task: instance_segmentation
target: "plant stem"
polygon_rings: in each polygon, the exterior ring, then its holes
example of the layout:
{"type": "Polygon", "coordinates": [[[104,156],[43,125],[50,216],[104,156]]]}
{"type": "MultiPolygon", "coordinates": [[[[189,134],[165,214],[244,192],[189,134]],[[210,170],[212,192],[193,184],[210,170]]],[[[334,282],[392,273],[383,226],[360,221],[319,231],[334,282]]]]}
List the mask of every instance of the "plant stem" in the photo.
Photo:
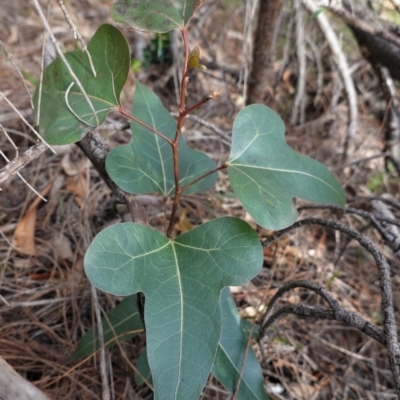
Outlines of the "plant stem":
{"type": "Polygon", "coordinates": [[[172,146],[173,146],[173,141],[169,138],[146,123],[135,117],[121,107],[119,107],[118,110],[121,114],[134,121],[153,132],[154,133],[163,139],[167,142],[172,146]]]}
{"type": "Polygon", "coordinates": [[[187,33],[185,27],[181,31],[184,45],[185,53],[185,59],[183,69],[181,82],[180,99],[179,113],[176,131],[174,141],[178,142],[180,133],[185,115],[185,98],[187,83],[188,66],[189,60],[189,46],[187,38],[187,33]]]}
{"type": "Polygon", "coordinates": [[[207,172],[186,185],[180,189],[181,194],[191,186],[198,182],[199,181],[214,173],[219,171],[228,167],[228,164],[225,163],[221,165],[212,170],[207,172]]]}
{"type": "Polygon", "coordinates": [[[173,201],[173,205],[170,217],[170,219],[166,235],[171,238],[171,234],[178,205],[181,194],[179,179],[179,143],[180,133],[183,123],[185,116],[185,98],[187,82],[187,78],[189,57],[189,47],[187,37],[186,29],[184,27],[181,31],[184,46],[185,58],[182,75],[180,91],[180,101],[179,112],[176,131],[174,139],[171,145],[173,154],[174,173],[175,189],[175,193],[173,201]]]}
{"type": "Polygon", "coordinates": [[[207,96],[206,98],[202,99],[202,100],[191,107],[183,111],[183,115],[185,116],[187,115],[194,110],[198,108],[213,98],[212,96],[207,96]]]}
{"type": "Polygon", "coordinates": [[[184,191],[202,179],[203,179],[212,174],[220,170],[224,169],[228,167],[228,164],[225,163],[212,170],[207,172],[186,185],[178,190],[175,194],[174,199],[171,215],[167,232],[167,235],[169,238],[172,231],[174,218],[175,216],[180,197],[184,191]]]}

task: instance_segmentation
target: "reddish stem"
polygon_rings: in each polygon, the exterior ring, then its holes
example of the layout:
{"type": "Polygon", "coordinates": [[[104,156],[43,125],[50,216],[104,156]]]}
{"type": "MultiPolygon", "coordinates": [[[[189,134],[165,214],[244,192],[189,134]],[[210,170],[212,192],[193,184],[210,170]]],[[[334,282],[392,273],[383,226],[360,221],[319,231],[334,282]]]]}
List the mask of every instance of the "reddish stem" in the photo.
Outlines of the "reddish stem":
{"type": "Polygon", "coordinates": [[[184,117],[188,115],[189,113],[198,108],[213,98],[210,96],[209,96],[205,98],[191,107],[183,111],[183,115],[184,117]]]}
{"type": "Polygon", "coordinates": [[[174,139],[171,145],[172,146],[174,169],[175,192],[172,209],[170,217],[169,225],[167,231],[167,237],[171,237],[172,230],[177,209],[181,193],[180,189],[179,174],[179,141],[180,133],[183,123],[185,116],[185,98],[187,82],[187,78],[189,58],[189,45],[188,43],[186,30],[184,27],[181,31],[185,52],[185,59],[183,68],[181,84],[180,91],[180,99],[179,114],[178,118],[176,131],[174,139]]]}
{"type": "Polygon", "coordinates": [[[173,145],[173,141],[169,138],[149,125],[146,123],[135,117],[121,107],[119,107],[118,110],[121,114],[134,121],[153,132],[154,133],[163,139],[167,142],[172,146],[173,145]]]}
{"type": "Polygon", "coordinates": [[[206,173],[197,178],[180,189],[181,194],[191,186],[192,186],[199,181],[214,173],[219,171],[228,167],[228,164],[225,163],[217,167],[213,170],[209,171],[206,173]]]}

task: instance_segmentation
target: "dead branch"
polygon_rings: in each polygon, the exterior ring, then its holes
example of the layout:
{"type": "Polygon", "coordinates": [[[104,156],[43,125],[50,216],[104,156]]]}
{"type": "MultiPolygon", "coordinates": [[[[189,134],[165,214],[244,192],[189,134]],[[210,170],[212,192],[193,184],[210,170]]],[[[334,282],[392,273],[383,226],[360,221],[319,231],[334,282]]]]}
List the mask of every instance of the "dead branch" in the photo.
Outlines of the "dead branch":
{"type": "Polygon", "coordinates": [[[400,12],[400,0],[390,0],[396,9],[399,14],[400,12]]]}
{"type": "MultiPolygon", "coordinates": [[[[321,30],[327,41],[338,67],[343,83],[349,106],[349,120],[347,134],[344,147],[344,156],[346,159],[348,152],[350,143],[354,138],[357,131],[358,117],[357,96],[350,70],[345,56],[341,48],[340,43],[327,18],[324,13],[319,13],[316,18],[316,20],[321,30]]],[[[319,9],[312,0],[302,0],[302,2],[306,8],[311,14],[315,12],[319,9]]]]}
{"type": "Polygon", "coordinates": [[[106,358],[104,342],[103,328],[102,319],[101,315],[99,302],[97,294],[97,290],[95,286],[91,283],[91,290],[94,307],[95,314],[96,318],[96,323],[98,332],[98,336],[100,347],[100,369],[102,385],[102,400],[110,400],[111,398],[110,394],[110,390],[107,372],[106,363],[106,358]]]}
{"type": "Polygon", "coordinates": [[[0,170],[0,184],[6,180],[15,174],[16,174],[30,162],[38,157],[45,152],[48,148],[45,143],[41,142],[31,147],[25,151],[22,155],[8,163],[5,167],[0,170]]]}
{"type": "Polygon", "coordinates": [[[20,375],[0,356],[0,400],[51,400],[35,386],[20,375]]]}
{"type": "Polygon", "coordinates": [[[339,17],[344,21],[352,28],[354,28],[369,34],[370,35],[382,39],[387,42],[400,48],[400,38],[393,34],[389,32],[385,29],[371,24],[351,13],[342,7],[332,5],[327,7],[328,11],[329,10],[339,17]]]}
{"type": "Polygon", "coordinates": [[[142,207],[133,195],[123,191],[112,181],[107,172],[105,166],[105,161],[109,150],[102,140],[100,134],[96,131],[94,131],[87,135],[80,141],[77,144],[87,157],[88,157],[103,180],[118,199],[126,204],[134,222],[144,225],[148,224],[142,207]]]}
{"type": "Polygon", "coordinates": [[[384,125],[386,125],[385,140],[385,144],[384,151],[390,154],[390,156],[386,158],[392,161],[398,173],[400,173],[400,162],[398,158],[399,152],[400,126],[400,117],[398,112],[399,106],[396,96],[396,89],[392,78],[388,69],[384,67],[380,67],[376,66],[375,70],[377,71],[381,85],[383,93],[387,103],[387,109],[384,120],[384,125]]]}
{"type": "Polygon", "coordinates": [[[400,224],[397,224],[388,221],[397,221],[388,206],[381,201],[377,200],[373,200],[371,203],[377,215],[377,217],[381,219],[381,234],[389,246],[393,251],[396,256],[400,257],[400,233],[398,227],[400,224]]]}
{"type": "Polygon", "coordinates": [[[293,230],[301,227],[318,225],[342,232],[351,238],[355,240],[372,255],[377,265],[380,284],[381,298],[381,307],[384,317],[384,332],[389,363],[394,379],[396,390],[396,394],[400,400],[400,347],[397,336],[397,327],[395,317],[393,302],[393,297],[391,283],[390,268],[384,255],[370,239],[357,231],[339,222],[329,220],[314,218],[299,220],[290,227],[275,233],[272,237],[263,242],[264,248],[293,230]]]}
{"type": "Polygon", "coordinates": [[[386,346],[386,341],[384,333],[381,329],[354,313],[344,310],[336,299],[322,286],[306,281],[294,281],[286,284],[280,288],[270,301],[267,309],[263,317],[263,321],[261,325],[260,337],[264,336],[267,329],[279,318],[285,314],[289,313],[297,315],[326,319],[330,319],[345,323],[356,328],[370,337],[386,346]],[[270,315],[273,308],[278,299],[285,293],[290,290],[299,287],[305,288],[313,291],[324,299],[329,305],[331,309],[315,307],[301,306],[287,306],[280,309],[272,315],[270,315]]]}
{"type": "Polygon", "coordinates": [[[347,198],[346,201],[348,203],[352,203],[356,202],[365,201],[376,200],[381,201],[399,210],[400,210],[400,202],[397,201],[389,197],[381,196],[356,196],[358,197],[351,198],[347,198]]]}
{"type": "Polygon", "coordinates": [[[290,120],[291,124],[296,125],[299,121],[300,126],[304,126],[305,122],[306,96],[306,58],[304,16],[304,11],[302,5],[296,0],[293,5],[295,17],[296,33],[295,37],[297,57],[299,66],[299,74],[297,84],[296,93],[290,120]]]}

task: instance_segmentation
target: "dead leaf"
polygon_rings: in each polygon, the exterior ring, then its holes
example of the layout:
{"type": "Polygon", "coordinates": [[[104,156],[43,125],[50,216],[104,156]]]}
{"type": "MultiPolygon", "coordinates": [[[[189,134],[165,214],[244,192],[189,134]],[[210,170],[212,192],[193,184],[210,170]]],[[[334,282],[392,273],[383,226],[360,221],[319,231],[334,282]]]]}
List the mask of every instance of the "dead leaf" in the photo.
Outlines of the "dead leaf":
{"type": "MultiPolygon", "coordinates": [[[[38,197],[36,197],[24,215],[19,222],[14,233],[13,244],[19,252],[30,255],[36,255],[35,238],[35,228],[37,215],[37,211],[38,207],[42,200],[38,197]]],[[[53,183],[54,182],[50,182],[40,193],[43,197],[47,195],[53,183]]]]}
{"type": "Polygon", "coordinates": [[[187,217],[188,208],[186,206],[185,208],[180,215],[178,223],[175,225],[175,229],[179,230],[182,234],[183,233],[187,232],[193,229],[193,225],[189,220],[187,217]]]}
{"type": "Polygon", "coordinates": [[[75,202],[81,207],[83,206],[85,198],[86,198],[87,194],[87,184],[86,171],[83,171],[80,175],[68,178],[66,184],[66,189],[70,192],[75,195],[75,202]]]}
{"type": "Polygon", "coordinates": [[[53,237],[52,241],[52,245],[55,250],[56,248],[56,256],[61,259],[70,260],[72,260],[74,255],[72,250],[71,247],[71,243],[69,239],[62,233],[58,233],[53,237]]]}

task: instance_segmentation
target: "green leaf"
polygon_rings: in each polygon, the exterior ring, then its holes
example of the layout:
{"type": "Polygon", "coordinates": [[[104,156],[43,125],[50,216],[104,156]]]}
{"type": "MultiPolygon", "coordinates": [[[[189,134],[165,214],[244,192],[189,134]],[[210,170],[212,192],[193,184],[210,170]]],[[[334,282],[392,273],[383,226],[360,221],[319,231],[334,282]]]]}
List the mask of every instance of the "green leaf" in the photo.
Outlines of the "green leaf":
{"type": "Polygon", "coordinates": [[[122,27],[162,33],[167,32],[173,29],[183,29],[195,11],[201,4],[203,0],[118,0],[110,7],[110,12],[113,19],[122,27]]]}
{"type": "MultiPolygon", "coordinates": [[[[249,321],[240,318],[230,292],[229,288],[224,288],[221,293],[222,330],[215,361],[211,371],[215,378],[221,382],[230,393],[234,392],[236,388],[238,377],[242,367],[243,359],[247,344],[247,339],[251,324],[249,321]],[[242,330],[244,325],[248,331],[242,330]]],[[[237,400],[264,400],[268,399],[263,386],[263,374],[257,359],[251,346],[248,351],[240,385],[237,395],[237,400]]],[[[148,362],[145,348],[141,353],[137,361],[136,366],[140,373],[151,383],[152,379],[150,368],[148,362]]],[[[138,384],[144,384],[142,378],[137,374],[135,374],[135,379],[138,384]]],[[[255,328],[259,328],[256,324],[255,328]]]]}
{"type": "Polygon", "coordinates": [[[38,78],[37,80],[32,74],[25,70],[21,70],[21,72],[24,78],[30,82],[34,87],[37,87],[39,84],[38,78]]]}
{"type": "Polygon", "coordinates": [[[145,383],[142,377],[146,379],[148,383],[152,384],[152,377],[149,364],[148,361],[146,348],[144,348],[141,352],[137,360],[136,365],[137,370],[140,372],[141,376],[139,374],[135,373],[135,380],[137,384],[141,385],[145,383]]]}
{"type": "Polygon", "coordinates": [[[119,295],[127,295],[141,291],[146,296],[145,313],[148,357],[154,383],[156,398],[197,400],[202,390],[214,361],[221,330],[220,292],[224,286],[241,285],[259,273],[263,260],[262,249],[256,232],[245,222],[235,218],[227,217],[208,222],[172,240],[152,228],[132,223],[125,223],[108,227],[99,233],[89,247],[85,257],[86,274],[95,286],[104,291],[119,295]]]}
{"type": "MultiPolygon", "coordinates": [[[[225,388],[231,393],[235,391],[239,375],[241,372],[244,356],[246,350],[248,338],[244,333],[241,327],[242,321],[239,315],[235,304],[231,296],[229,288],[224,288],[221,294],[222,322],[222,330],[217,355],[212,369],[212,373],[225,388]]],[[[250,347],[248,351],[237,396],[237,400],[268,400],[263,384],[264,379],[261,368],[252,348],[250,347]]]]}
{"type": "MultiPolygon", "coordinates": [[[[107,313],[109,324],[106,318],[103,318],[102,323],[105,347],[108,348],[114,345],[118,342],[122,342],[131,338],[137,334],[137,331],[143,329],[143,327],[137,307],[136,299],[136,295],[128,297],[121,301],[121,303],[107,313]]],[[[71,356],[71,360],[75,360],[79,358],[86,357],[97,351],[100,347],[98,336],[98,330],[91,328],[81,339],[76,350],[71,356]]]]}
{"type": "MultiPolygon", "coordinates": [[[[119,97],[128,75],[130,64],[130,52],[128,44],[121,32],[113,26],[105,24],[98,29],[89,44],[88,48],[97,76],[93,75],[87,54],[81,51],[73,51],[65,54],[66,59],[85,90],[93,106],[100,124],[104,121],[109,112],[117,109],[120,104],[119,97]]],[[[96,119],[87,101],[75,82],[67,96],[68,102],[73,112],[67,107],[66,96],[69,87],[74,81],[61,59],[57,58],[44,71],[40,115],[40,134],[49,144],[66,144],[78,141],[95,127],[96,119]]],[[[34,96],[35,109],[38,109],[38,87],[34,96]]]]}
{"type": "Polygon", "coordinates": [[[298,214],[292,200],[296,196],[308,201],[345,206],[345,194],[340,184],[326,167],[318,162],[296,152],[287,145],[284,138],[285,127],[280,117],[271,109],[263,105],[255,104],[244,108],[236,117],[233,126],[231,154],[227,162],[230,181],[234,191],[243,205],[255,221],[264,228],[276,230],[290,226],[296,219],[298,214]]]}
{"type": "Polygon", "coordinates": [[[318,17],[318,15],[325,11],[325,8],[323,7],[319,7],[317,10],[310,14],[310,19],[314,19],[318,17]]]}
{"type": "Polygon", "coordinates": [[[256,324],[253,326],[253,323],[249,320],[241,318],[240,322],[241,328],[246,337],[247,336],[251,333],[250,332],[252,327],[253,327],[252,333],[252,339],[257,339],[259,336],[259,326],[256,324]]]}
{"type": "MultiPolygon", "coordinates": [[[[159,193],[165,196],[171,196],[175,190],[173,167],[172,148],[165,140],[133,120],[131,126],[133,139],[130,144],[118,147],[109,152],[106,162],[106,169],[110,176],[119,187],[132,194],[159,193]]],[[[133,115],[170,139],[174,138],[177,124],[175,120],[163,105],[158,97],[149,89],[137,81],[132,112],[133,115]]],[[[201,152],[190,149],[181,134],[179,145],[179,174],[181,187],[207,172],[214,169],[215,165],[211,159],[201,152]]],[[[187,194],[207,191],[216,183],[217,172],[189,187],[184,193],[187,194]]]]}

